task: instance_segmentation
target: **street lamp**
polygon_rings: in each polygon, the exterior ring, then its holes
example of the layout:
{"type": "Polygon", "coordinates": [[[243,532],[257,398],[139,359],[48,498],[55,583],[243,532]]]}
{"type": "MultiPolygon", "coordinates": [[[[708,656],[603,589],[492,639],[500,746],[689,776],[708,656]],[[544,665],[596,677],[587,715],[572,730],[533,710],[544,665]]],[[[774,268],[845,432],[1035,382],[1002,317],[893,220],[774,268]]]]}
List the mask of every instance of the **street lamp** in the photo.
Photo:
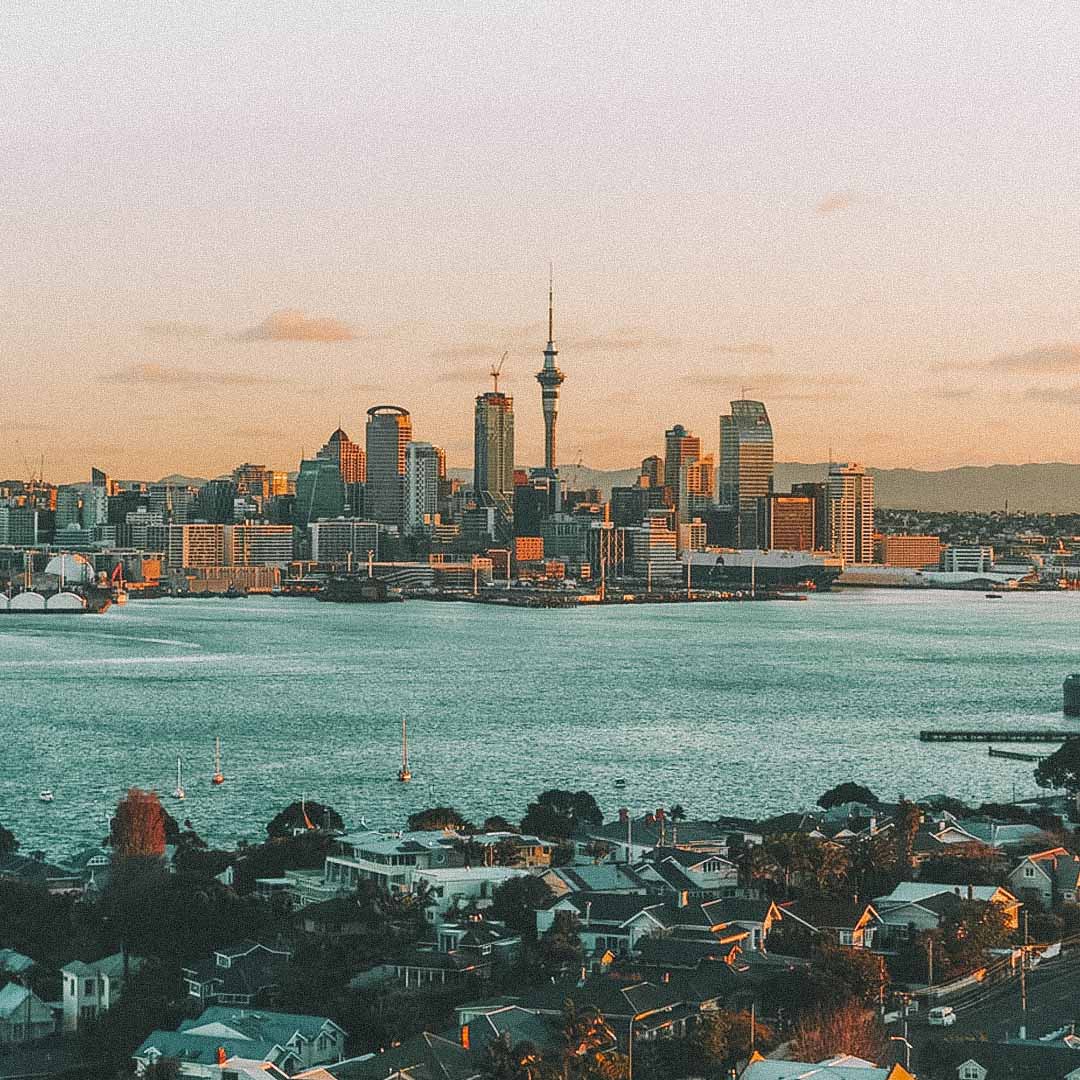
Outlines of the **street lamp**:
{"type": "Polygon", "coordinates": [[[898,1041],[903,1043],[905,1048],[905,1070],[910,1072],[912,1045],[905,1036],[890,1036],[888,1041],[898,1041]]]}
{"type": "Polygon", "coordinates": [[[628,1042],[628,1053],[627,1080],[633,1080],[633,1063],[634,1023],[645,1018],[649,1014],[645,1013],[636,1013],[631,1016],[629,1023],[628,1042]]]}

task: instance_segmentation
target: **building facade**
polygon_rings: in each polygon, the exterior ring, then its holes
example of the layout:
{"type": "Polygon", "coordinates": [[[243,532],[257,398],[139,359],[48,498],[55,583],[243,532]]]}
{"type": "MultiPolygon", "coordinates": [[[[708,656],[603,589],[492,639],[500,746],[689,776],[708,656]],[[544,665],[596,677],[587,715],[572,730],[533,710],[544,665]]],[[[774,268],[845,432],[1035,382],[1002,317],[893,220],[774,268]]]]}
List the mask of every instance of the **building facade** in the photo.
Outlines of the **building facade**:
{"type": "Polygon", "coordinates": [[[382,405],[369,409],[366,431],[366,462],[365,513],[370,519],[382,524],[402,526],[404,520],[403,505],[407,445],[412,441],[412,421],[408,411],[398,406],[382,405]]]}
{"type": "Polygon", "coordinates": [[[731,413],[720,417],[720,456],[718,497],[720,505],[732,508],[735,514],[736,546],[745,549],[766,547],[766,539],[759,534],[759,500],[772,495],[774,462],[773,430],[763,402],[743,399],[731,402],[731,413]]]}
{"type": "Polygon", "coordinates": [[[435,525],[437,512],[439,489],[440,451],[428,442],[409,442],[406,447],[406,460],[404,477],[403,528],[406,535],[417,535],[429,530],[435,525]]]}
{"type": "Polygon", "coordinates": [[[474,494],[479,499],[486,497],[493,500],[507,511],[511,510],[514,491],[514,417],[512,397],[502,393],[490,392],[477,396],[475,403],[474,449],[474,494]]]}
{"type": "Polygon", "coordinates": [[[828,480],[830,546],[832,551],[843,558],[846,564],[871,564],[874,558],[874,481],[861,464],[844,463],[831,465],[828,480]]]}

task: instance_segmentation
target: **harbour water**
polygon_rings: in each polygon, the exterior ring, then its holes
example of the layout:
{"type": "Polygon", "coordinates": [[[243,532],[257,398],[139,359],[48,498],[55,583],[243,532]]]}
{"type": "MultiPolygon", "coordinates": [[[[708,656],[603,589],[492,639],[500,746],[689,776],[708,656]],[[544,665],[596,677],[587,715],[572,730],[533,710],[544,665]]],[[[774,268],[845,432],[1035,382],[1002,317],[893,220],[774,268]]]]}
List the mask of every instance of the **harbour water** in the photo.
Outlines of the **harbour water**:
{"type": "Polygon", "coordinates": [[[136,601],[98,617],[25,617],[0,623],[0,822],[52,856],[104,835],[106,814],[129,785],[161,791],[172,813],[215,842],[259,838],[275,810],[304,795],[336,806],[348,823],[399,827],[409,811],[450,802],[478,821],[491,812],[520,815],[530,797],[545,787],[587,788],[611,814],[622,804],[638,811],[681,802],[691,816],[767,813],[809,804],[837,780],[857,779],[886,797],[946,792],[977,800],[1033,793],[1032,765],[987,757],[985,745],[920,745],[920,727],[1080,727],[1062,716],[1062,679],[1080,668],[1080,594],[1028,594],[989,602],[979,593],[860,591],[817,596],[804,603],[689,605],[537,611],[457,604],[337,605],[281,598],[136,601]],[[414,781],[397,783],[401,715],[408,716],[414,781]],[[211,787],[214,736],[221,735],[226,784],[211,787]],[[176,755],[184,758],[187,801],[172,802],[176,755]],[[42,787],[55,791],[53,804],[38,801],[42,787]]]}

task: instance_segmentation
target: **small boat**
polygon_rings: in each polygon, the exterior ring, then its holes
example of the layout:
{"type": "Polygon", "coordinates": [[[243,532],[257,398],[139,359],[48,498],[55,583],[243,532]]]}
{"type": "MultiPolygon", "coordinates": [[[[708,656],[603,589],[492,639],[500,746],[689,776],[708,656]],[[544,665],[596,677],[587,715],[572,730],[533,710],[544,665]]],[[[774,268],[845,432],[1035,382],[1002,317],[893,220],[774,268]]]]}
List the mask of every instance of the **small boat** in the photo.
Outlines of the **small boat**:
{"type": "Polygon", "coordinates": [[[402,763],[398,773],[398,777],[399,782],[406,783],[410,782],[412,778],[412,774],[409,767],[407,739],[406,719],[403,715],[402,720],[402,763]]]}
{"type": "Polygon", "coordinates": [[[627,784],[626,778],[616,778],[613,785],[617,788],[625,788],[627,784]]]}
{"type": "Polygon", "coordinates": [[[991,592],[984,595],[986,599],[1002,599],[1003,594],[999,593],[995,593],[991,592]]]}
{"type": "Polygon", "coordinates": [[[173,797],[179,800],[184,800],[186,796],[182,781],[182,768],[181,759],[178,755],[176,764],[177,770],[176,788],[173,793],[173,797]]]}
{"type": "Polygon", "coordinates": [[[50,803],[54,801],[54,795],[51,789],[43,789],[39,794],[39,798],[41,802],[50,803]]]}
{"type": "Polygon", "coordinates": [[[225,779],[221,769],[220,741],[220,737],[215,737],[215,770],[211,780],[214,785],[222,785],[225,779]]]}

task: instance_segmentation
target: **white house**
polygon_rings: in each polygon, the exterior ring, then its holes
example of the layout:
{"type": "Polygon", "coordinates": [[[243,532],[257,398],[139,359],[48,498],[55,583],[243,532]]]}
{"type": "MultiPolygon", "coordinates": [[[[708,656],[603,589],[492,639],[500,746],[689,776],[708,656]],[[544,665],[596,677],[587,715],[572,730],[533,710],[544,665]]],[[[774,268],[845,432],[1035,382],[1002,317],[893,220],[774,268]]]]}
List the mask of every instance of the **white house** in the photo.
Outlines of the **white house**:
{"type": "Polygon", "coordinates": [[[1036,892],[1047,908],[1062,902],[1075,903],[1080,892],[1080,858],[1069,853],[1065,848],[1057,847],[1028,855],[1008,874],[1009,885],[1018,892],[1029,891],[1036,892]]]}
{"type": "Polygon", "coordinates": [[[125,979],[138,970],[143,961],[135,957],[125,957],[121,952],[90,963],[75,960],[61,968],[63,999],[63,1031],[67,1033],[74,1032],[86,1021],[94,1019],[108,1010],[121,994],[125,979]]]}
{"type": "Polygon", "coordinates": [[[407,892],[412,890],[416,871],[465,865],[464,855],[458,848],[466,838],[450,830],[387,833],[371,830],[340,837],[333,852],[325,857],[324,876],[327,883],[344,891],[354,891],[364,879],[373,881],[387,891],[407,892]]]}
{"type": "Polygon", "coordinates": [[[428,887],[435,902],[424,912],[429,921],[435,923],[473,904],[482,909],[490,906],[496,889],[507,881],[518,877],[531,876],[530,871],[514,867],[461,866],[450,868],[417,869],[412,872],[412,888],[428,887]]]}

